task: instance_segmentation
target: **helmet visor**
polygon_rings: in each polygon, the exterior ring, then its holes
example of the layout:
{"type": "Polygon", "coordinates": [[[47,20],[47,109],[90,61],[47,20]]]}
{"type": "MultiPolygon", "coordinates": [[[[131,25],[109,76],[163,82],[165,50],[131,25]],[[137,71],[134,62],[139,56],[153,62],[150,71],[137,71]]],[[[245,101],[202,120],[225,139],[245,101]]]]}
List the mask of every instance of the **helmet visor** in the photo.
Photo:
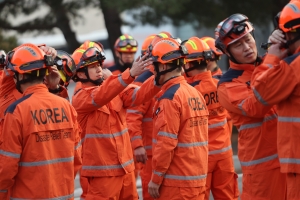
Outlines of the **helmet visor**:
{"type": "Polygon", "coordinates": [[[136,40],[132,39],[127,39],[123,40],[120,40],[117,46],[121,48],[123,47],[127,47],[128,45],[132,47],[137,47],[138,45],[136,40]]]}

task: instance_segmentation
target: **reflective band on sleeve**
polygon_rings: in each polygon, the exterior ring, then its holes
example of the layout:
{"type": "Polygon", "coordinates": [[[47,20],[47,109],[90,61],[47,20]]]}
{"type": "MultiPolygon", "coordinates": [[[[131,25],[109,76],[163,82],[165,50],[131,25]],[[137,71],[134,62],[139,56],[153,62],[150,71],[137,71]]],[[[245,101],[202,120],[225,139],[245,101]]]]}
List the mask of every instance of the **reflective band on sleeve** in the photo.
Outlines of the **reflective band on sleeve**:
{"type": "Polygon", "coordinates": [[[238,108],[241,110],[243,115],[246,116],[247,116],[247,114],[243,109],[243,107],[242,107],[245,101],[245,98],[239,105],[238,103],[238,108]]]}
{"type": "Polygon", "coordinates": [[[208,141],[204,141],[206,142],[202,142],[188,143],[178,143],[177,146],[180,147],[191,147],[200,146],[204,146],[208,145],[208,141]]]}
{"type": "Polygon", "coordinates": [[[152,120],[152,118],[143,118],[142,121],[145,122],[151,122],[152,120]]]}
{"type": "Polygon", "coordinates": [[[70,157],[66,158],[61,158],[50,160],[41,161],[31,162],[19,162],[19,166],[28,167],[38,166],[45,165],[53,164],[58,163],[66,162],[70,162],[74,160],[74,157],[70,157]]]}
{"type": "Polygon", "coordinates": [[[278,119],[278,121],[283,122],[300,122],[300,118],[298,117],[283,117],[279,116],[278,119]]]}
{"type": "Polygon", "coordinates": [[[94,100],[94,98],[92,94],[91,93],[92,103],[95,107],[99,107],[99,106],[94,100]]]}
{"type": "Polygon", "coordinates": [[[75,147],[74,150],[76,150],[81,146],[85,139],[86,138],[82,139],[81,139],[75,147]]]}
{"type": "Polygon", "coordinates": [[[188,180],[186,181],[192,180],[196,180],[203,179],[207,177],[207,175],[191,176],[186,176],[170,175],[167,174],[163,177],[166,178],[170,179],[183,180],[188,180]]]}
{"type": "Polygon", "coordinates": [[[230,146],[217,150],[208,151],[210,152],[207,154],[212,155],[213,155],[225,152],[231,149],[232,149],[231,144],[230,146]]]}
{"type": "Polygon", "coordinates": [[[82,169],[85,170],[103,170],[116,169],[120,169],[129,165],[133,163],[134,162],[133,158],[132,160],[130,160],[122,164],[118,165],[111,165],[95,166],[82,166],[82,169]]]}
{"type": "Polygon", "coordinates": [[[148,149],[152,149],[152,146],[145,146],[143,147],[147,150],[148,149]]]}
{"type": "Polygon", "coordinates": [[[241,166],[245,166],[248,167],[254,165],[260,164],[268,161],[273,160],[279,157],[277,156],[279,155],[276,154],[266,157],[256,160],[245,162],[240,161],[241,165],[241,166]]]}
{"type": "Polygon", "coordinates": [[[0,189],[1,194],[2,193],[5,193],[9,190],[2,190],[0,189]]]}
{"type": "Polygon", "coordinates": [[[120,136],[124,134],[129,130],[127,128],[125,129],[120,132],[116,132],[111,134],[112,133],[101,133],[91,134],[87,134],[85,135],[85,139],[90,138],[112,138],[120,136]]]}
{"type": "Polygon", "coordinates": [[[136,94],[139,89],[139,87],[136,87],[133,92],[132,97],[132,102],[134,102],[136,98],[136,94]]]}
{"type": "Polygon", "coordinates": [[[224,126],[227,122],[227,119],[224,120],[224,121],[213,124],[208,125],[208,128],[215,128],[224,126]]]}
{"type": "Polygon", "coordinates": [[[177,139],[177,135],[171,133],[160,131],[158,133],[159,136],[165,136],[173,139],[177,139]]]}
{"type": "Polygon", "coordinates": [[[123,81],[121,73],[120,75],[119,73],[118,78],[119,81],[122,86],[126,87],[129,85],[127,84],[123,81]]]}
{"type": "Polygon", "coordinates": [[[291,164],[300,164],[300,159],[292,158],[280,158],[279,161],[280,159],[280,163],[291,164]]]}
{"type": "Polygon", "coordinates": [[[21,154],[18,154],[10,152],[5,151],[0,149],[0,155],[4,155],[4,156],[16,158],[20,158],[21,154]]]}
{"type": "Polygon", "coordinates": [[[268,104],[261,96],[255,88],[253,86],[252,90],[253,89],[254,94],[257,98],[263,105],[268,106],[268,104]]]}
{"type": "MultiPolygon", "coordinates": [[[[53,198],[49,198],[45,199],[39,198],[41,200],[59,200],[70,199],[74,197],[74,194],[69,194],[71,195],[62,196],[53,198]]],[[[16,198],[10,197],[10,200],[29,200],[29,198],[16,198]]]]}
{"type": "Polygon", "coordinates": [[[261,126],[263,123],[264,122],[270,121],[277,118],[277,115],[276,114],[272,114],[274,115],[266,116],[263,120],[263,122],[259,122],[250,124],[244,124],[240,126],[239,131],[247,129],[254,128],[261,126]]]}
{"type": "Polygon", "coordinates": [[[126,113],[131,113],[143,115],[143,113],[137,110],[134,110],[128,109],[127,108],[126,113]]]}
{"type": "Polygon", "coordinates": [[[159,176],[163,176],[163,173],[159,172],[158,172],[154,170],[153,173],[159,176]]]}
{"type": "Polygon", "coordinates": [[[269,68],[273,68],[273,65],[271,64],[266,64],[269,68]]]}
{"type": "Polygon", "coordinates": [[[157,144],[157,140],[156,139],[152,139],[152,143],[157,144]]]}
{"type": "Polygon", "coordinates": [[[139,139],[142,139],[142,136],[135,136],[131,138],[131,142],[132,141],[139,139]]]}

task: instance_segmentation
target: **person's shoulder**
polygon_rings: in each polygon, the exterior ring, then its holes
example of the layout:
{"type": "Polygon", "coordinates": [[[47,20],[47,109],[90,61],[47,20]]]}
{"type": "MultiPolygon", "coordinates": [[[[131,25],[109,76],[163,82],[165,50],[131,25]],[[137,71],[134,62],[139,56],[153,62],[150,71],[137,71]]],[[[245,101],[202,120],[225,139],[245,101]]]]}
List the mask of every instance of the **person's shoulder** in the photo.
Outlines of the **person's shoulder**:
{"type": "Polygon", "coordinates": [[[158,102],[159,101],[163,99],[166,99],[173,100],[174,97],[176,93],[180,87],[180,83],[178,83],[173,85],[165,91],[163,95],[162,93],[162,96],[158,98],[158,102]]]}
{"type": "Polygon", "coordinates": [[[225,83],[232,82],[232,81],[240,76],[242,76],[244,72],[244,70],[238,70],[230,68],[229,69],[226,73],[223,74],[219,80],[218,85],[223,84],[221,83],[225,83]]]}
{"type": "Polygon", "coordinates": [[[31,97],[33,93],[26,95],[15,101],[11,104],[9,105],[5,112],[5,114],[8,113],[12,113],[10,114],[14,113],[15,110],[17,106],[18,106],[23,103],[31,97]]]}
{"type": "Polygon", "coordinates": [[[294,54],[283,59],[283,61],[284,61],[289,65],[293,63],[293,62],[297,60],[299,63],[299,60],[300,56],[299,58],[300,52],[299,52],[295,54],[294,54]]]}

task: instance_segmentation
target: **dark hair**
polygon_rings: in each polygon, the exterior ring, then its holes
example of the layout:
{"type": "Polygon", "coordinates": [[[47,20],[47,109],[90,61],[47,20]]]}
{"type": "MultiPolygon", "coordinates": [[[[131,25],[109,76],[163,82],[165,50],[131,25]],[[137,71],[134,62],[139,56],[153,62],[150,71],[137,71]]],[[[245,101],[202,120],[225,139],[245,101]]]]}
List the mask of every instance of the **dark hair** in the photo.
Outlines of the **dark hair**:
{"type": "Polygon", "coordinates": [[[23,77],[30,82],[35,83],[39,83],[43,82],[44,78],[46,75],[46,71],[48,70],[44,68],[42,69],[37,70],[30,72],[32,73],[26,73],[22,74],[26,77],[23,77]]]}
{"type": "Polygon", "coordinates": [[[195,69],[201,70],[205,70],[203,69],[207,68],[207,62],[202,60],[199,64],[199,61],[194,61],[188,62],[193,66],[191,67],[195,67],[195,69]]]}

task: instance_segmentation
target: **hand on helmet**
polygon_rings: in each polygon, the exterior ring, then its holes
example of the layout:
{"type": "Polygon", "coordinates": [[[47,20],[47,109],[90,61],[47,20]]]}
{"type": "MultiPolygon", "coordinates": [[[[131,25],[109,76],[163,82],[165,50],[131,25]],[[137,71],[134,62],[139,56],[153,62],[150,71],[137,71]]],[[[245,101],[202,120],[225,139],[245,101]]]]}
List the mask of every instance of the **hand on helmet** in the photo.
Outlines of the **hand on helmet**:
{"type": "Polygon", "coordinates": [[[50,55],[54,58],[52,59],[55,59],[57,55],[57,51],[52,47],[46,46],[40,46],[39,48],[44,51],[44,52],[46,55],[50,55]]]}
{"type": "Polygon", "coordinates": [[[112,73],[109,69],[105,68],[103,69],[102,70],[103,76],[104,80],[105,80],[112,75],[112,73]]]}
{"type": "Polygon", "coordinates": [[[279,43],[271,45],[269,49],[268,50],[268,54],[270,54],[274,55],[280,59],[280,60],[284,59],[287,55],[288,54],[288,50],[287,49],[283,49],[281,48],[281,44],[277,44],[279,43]]]}
{"type": "Polygon", "coordinates": [[[269,41],[274,44],[279,44],[286,43],[285,36],[281,30],[278,29],[274,31],[273,32],[269,37],[269,41]]]}
{"type": "Polygon", "coordinates": [[[130,75],[133,77],[137,76],[143,73],[143,72],[148,70],[148,68],[147,67],[152,64],[152,60],[151,58],[147,58],[148,56],[148,54],[143,55],[142,57],[138,57],[134,62],[130,70],[130,75]]]}

